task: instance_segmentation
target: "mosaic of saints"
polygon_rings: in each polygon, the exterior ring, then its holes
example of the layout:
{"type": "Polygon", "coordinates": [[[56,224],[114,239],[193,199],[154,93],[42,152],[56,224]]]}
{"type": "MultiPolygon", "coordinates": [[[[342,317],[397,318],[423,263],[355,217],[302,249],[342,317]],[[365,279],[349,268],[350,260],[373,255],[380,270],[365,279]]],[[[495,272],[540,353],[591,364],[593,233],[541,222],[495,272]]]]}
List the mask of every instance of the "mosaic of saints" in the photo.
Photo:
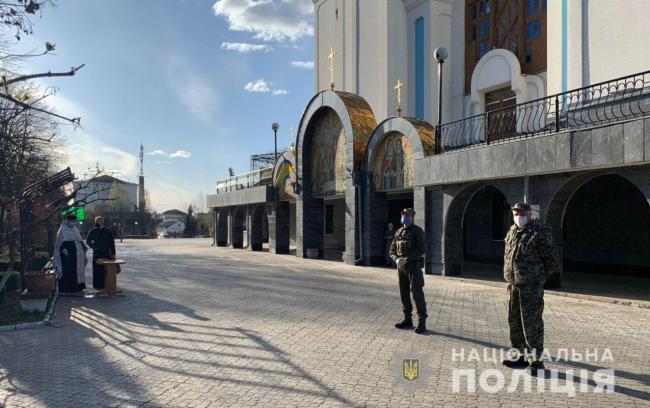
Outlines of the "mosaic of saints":
{"type": "Polygon", "coordinates": [[[413,184],[413,157],[412,150],[407,138],[400,134],[394,134],[386,137],[379,150],[373,163],[373,170],[376,190],[392,190],[410,188],[413,184]]]}
{"type": "Polygon", "coordinates": [[[312,154],[312,171],[313,179],[312,190],[317,195],[330,195],[344,192],[344,181],[343,177],[345,166],[345,137],[340,120],[334,111],[330,111],[323,115],[314,129],[311,152],[312,154]]]}

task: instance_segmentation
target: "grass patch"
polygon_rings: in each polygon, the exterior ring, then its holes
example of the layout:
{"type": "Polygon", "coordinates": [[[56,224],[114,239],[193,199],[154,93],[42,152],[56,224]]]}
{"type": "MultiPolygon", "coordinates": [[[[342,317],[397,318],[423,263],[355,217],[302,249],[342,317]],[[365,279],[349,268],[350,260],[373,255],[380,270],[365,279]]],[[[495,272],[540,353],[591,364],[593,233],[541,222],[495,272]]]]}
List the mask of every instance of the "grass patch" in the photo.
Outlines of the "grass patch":
{"type": "Polygon", "coordinates": [[[20,295],[15,292],[11,293],[8,293],[5,298],[0,304],[0,326],[9,325],[13,325],[23,323],[34,322],[43,320],[51,304],[53,298],[52,297],[48,300],[48,304],[45,312],[35,312],[31,313],[23,312],[20,303],[20,295]]]}

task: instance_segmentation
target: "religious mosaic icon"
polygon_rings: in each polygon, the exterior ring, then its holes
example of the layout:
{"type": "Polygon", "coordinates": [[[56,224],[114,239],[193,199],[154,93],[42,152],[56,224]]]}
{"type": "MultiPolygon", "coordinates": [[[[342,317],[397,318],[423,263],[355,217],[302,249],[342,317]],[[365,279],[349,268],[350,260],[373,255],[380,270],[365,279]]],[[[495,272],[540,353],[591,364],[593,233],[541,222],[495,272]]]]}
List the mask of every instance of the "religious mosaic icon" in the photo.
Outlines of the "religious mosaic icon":
{"type": "Polygon", "coordinates": [[[407,137],[399,133],[394,133],[385,137],[375,154],[372,165],[373,178],[375,189],[379,191],[399,190],[412,188],[414,179],[414,171],[413,152],[407,137]]]}
{"type": "Polygon", "coordinates": [[[324,196],[344,193],[344,176],[346,155],[345,152],[345,136],[342,124],[336,113],[330,110],[320,118],[320,119],[314,130],[313,135],[311,151],[312,163],[311,169],[312,185],[312,190],[315,196],[324,196]]]}

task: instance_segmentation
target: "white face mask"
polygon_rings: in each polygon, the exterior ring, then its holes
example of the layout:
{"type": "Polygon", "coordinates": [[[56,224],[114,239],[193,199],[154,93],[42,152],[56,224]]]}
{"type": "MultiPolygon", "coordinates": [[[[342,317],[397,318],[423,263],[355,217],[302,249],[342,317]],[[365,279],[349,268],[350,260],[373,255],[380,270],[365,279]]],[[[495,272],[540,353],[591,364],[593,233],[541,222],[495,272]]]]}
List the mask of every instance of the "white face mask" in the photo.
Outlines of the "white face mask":
{"type": "Polygon", "coordinates": [[[528,220],[529,219],[525,216],[514,216],[514,220],[515,224],[519,227],[521,227],[527,224],[528,220]]]}

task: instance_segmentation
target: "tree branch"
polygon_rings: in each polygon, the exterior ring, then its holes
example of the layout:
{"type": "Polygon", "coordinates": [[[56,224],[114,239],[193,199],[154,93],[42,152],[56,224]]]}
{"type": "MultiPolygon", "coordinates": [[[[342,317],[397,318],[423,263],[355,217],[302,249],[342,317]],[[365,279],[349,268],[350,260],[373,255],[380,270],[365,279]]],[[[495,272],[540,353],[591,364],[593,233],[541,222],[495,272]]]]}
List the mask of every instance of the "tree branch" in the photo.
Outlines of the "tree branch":
{"type": "Polygon", "coordinates": [[[71,68],[70,71],[64,72],[58,72],[52,73],[50,70],[46,73],[42,73],[26,75],[21,76],[8,80],[5,78],[3,78],[3,85],[6,87],[15,83],[27,81],[33,79],[47,77],[55,77],[70,76],[74,76],[77,71],[83,68],[85,64],[79,65],[81,66],[71,68]]]}
{"type": "Polygon", "coordinates": [[[81,126],[80,123],[81,117],[73,118],[69,118],[49,111],[41,108],[35,107],[21,101],[17,100],[11,96],[6,94],[0,93],[0,98],[8,100],[26,109],[30,110],[34,110],[45,114],[50,115],[71,123],[72,124],[77,126],[81,126]]]}

